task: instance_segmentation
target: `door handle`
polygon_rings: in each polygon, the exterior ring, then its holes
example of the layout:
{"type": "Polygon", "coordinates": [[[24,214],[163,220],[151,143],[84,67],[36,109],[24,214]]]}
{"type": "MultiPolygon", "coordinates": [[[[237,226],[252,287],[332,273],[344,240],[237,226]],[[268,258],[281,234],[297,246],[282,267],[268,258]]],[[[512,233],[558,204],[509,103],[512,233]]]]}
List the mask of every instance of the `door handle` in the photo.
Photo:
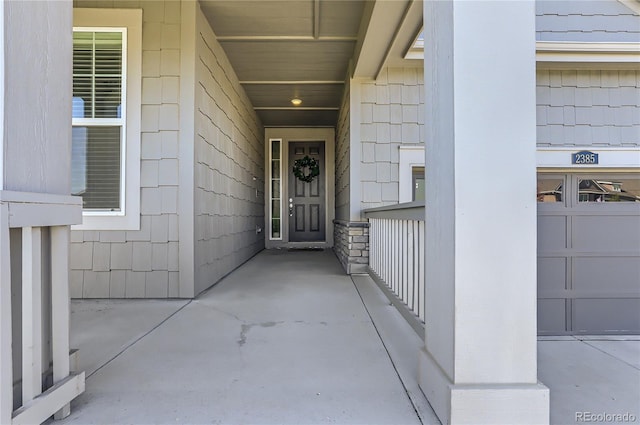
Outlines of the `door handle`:
{"type": "Polygon", "coordinates": [[[290,197],[289,210],[289,216],[292,217],[293,215],[293,202],[291,201],[293,201],[290,197]]]}

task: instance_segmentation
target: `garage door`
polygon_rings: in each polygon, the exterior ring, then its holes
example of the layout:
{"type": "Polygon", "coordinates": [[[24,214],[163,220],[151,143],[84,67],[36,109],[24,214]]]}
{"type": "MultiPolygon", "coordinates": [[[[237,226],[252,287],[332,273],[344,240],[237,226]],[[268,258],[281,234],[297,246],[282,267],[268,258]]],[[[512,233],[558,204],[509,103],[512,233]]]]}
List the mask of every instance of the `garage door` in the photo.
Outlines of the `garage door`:
{"type": "Polygon", "coordinates": [[[640,334],[640,174],[601,173],[585,174],[554,174],[538,173],[538,327],[540,335],[581,334],[640,334]]]}

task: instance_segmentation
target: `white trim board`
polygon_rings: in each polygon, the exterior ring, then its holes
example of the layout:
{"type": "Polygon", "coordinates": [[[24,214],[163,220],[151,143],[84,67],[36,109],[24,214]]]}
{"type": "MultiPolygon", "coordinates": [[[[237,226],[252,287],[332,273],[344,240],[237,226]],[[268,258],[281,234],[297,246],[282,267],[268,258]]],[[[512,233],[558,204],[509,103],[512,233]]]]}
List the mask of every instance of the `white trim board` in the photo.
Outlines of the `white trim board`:
{"type": "Polygon", "coordinates": [[[539,63],[551,62],[558,63],[621,63],[636,64],[640,65],[640,43],[630,42],[568,42],[536,41],[536,61],[539,63]]]}
{"type": "Polygon", "coordinates": [[[537,147],[537,167],[542,168],[570,168],[574,169],[589,168],[640,168],[640,147],[605,147],[583,146],[576,146],[574,147],[537,147]],[[571,155],[580,151],[590,151],[598,154],[599,158],[599,164],[594,164],[576,165],[571,163],[571,155]]]}
{"type": "Polygon", "coordinates": [[[401,145],[399,148],[399,203],[409,202],[413,202],[413,192],[412,183],[413,179],[412,172],[412,167],[424,167],[425,161],[424,145],[401,145]]]}
{"type": "Polygon", "coordinates": [[[618,1],[637,14],[640,15],[640,1],[636,0],[618,0],[618,1]]]}
{"type": "MultiPolygon", "coordinates": [[[[640,67],[640,43],[636,42],[567,42],[545,41],[536,41],[536,63],[613,63],[636,64],[640,67]]],[[[407,54],[406,59],[424,59],[424,44],[421,46],[417,45],[411,48],[407,54]]]]}

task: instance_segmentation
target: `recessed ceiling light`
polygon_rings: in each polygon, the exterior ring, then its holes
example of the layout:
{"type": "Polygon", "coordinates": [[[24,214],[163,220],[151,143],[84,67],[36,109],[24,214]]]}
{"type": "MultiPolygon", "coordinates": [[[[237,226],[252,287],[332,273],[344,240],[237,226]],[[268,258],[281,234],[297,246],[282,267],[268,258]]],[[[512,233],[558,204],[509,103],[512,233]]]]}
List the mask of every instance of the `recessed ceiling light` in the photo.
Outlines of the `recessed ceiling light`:
{"type": "Polygon", "coordinates": [[[300,106],[302,104],[302,100],[298,98],[293,98],[295,99],[291,99],[291,103],[295,106],[300,106]]]}

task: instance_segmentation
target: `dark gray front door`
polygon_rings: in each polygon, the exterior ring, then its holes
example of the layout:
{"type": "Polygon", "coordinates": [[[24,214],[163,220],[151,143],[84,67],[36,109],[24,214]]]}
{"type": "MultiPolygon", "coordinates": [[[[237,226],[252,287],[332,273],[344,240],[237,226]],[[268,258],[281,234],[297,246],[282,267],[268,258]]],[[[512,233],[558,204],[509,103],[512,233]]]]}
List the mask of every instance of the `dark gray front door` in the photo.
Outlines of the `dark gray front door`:
{"type": "MultiPolygon", "coordinates": [[[[288,198],[289,224],[289,242],[325,241],[325,169],[324,142],[291,142],[289,146],[289,194],[288,198]],[[295,161],[303,159],[306,155],[319,162],[320,174],[310,182],[302,181],[295,176],[293,172],[295,161]]],[[[305,176],[309,174],[309,169],[304,169],[305,176]]]]}

